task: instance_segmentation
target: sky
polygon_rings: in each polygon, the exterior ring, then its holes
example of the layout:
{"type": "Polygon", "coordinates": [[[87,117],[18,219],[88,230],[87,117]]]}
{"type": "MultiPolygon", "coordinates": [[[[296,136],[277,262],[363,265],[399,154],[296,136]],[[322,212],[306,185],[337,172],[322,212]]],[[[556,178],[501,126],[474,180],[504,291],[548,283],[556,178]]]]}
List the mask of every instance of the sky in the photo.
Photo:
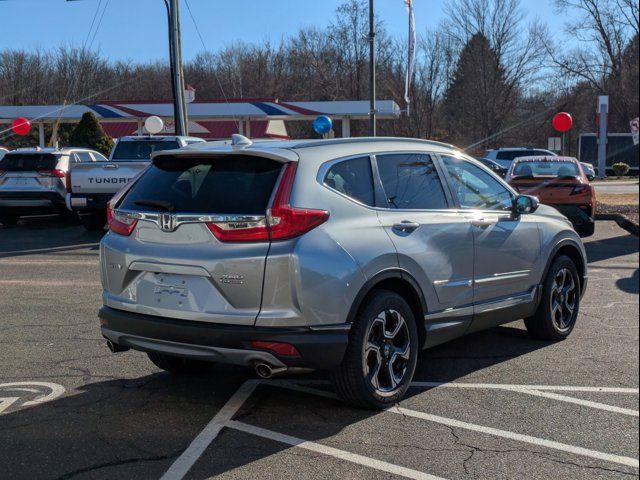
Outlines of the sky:
{"type": "MultiPolygon", "coordinates": [[[[161,0],[0,0],[0,49],[13,48],[27,50],[54,48],[61,45],[74,46],[90,45],[112,60],[152,61],[167,59],[166,10],[161,0]],[[98,7],[101,7],[95,23],[100,26],[95,36],[89,34],[92,20],[98,7]],[[99,20],[104,9],[104,16],[99,20]]],[[[335,10],[342,0],[181,0],[183,55],[186,60],[193,58],[203,48],[186,6],[190,6],[208,50],[216,50],[240,40],[248,42],[278,41],[304,27],[313,26],[324,27],[333,19],[335,10]]],[[[402,0],[375,0],[376,15],[383,20],[393,36],[407,35],[407,15],[402,0]]],[[[413,0],[418,33],[435,26],[442,20],[445,0],[413,0]]],[[[552,30],[562,30],[562,22],[553,11],[552,0],[521,0],[530,20],[537,18],[546,21],[552,30]]]]}

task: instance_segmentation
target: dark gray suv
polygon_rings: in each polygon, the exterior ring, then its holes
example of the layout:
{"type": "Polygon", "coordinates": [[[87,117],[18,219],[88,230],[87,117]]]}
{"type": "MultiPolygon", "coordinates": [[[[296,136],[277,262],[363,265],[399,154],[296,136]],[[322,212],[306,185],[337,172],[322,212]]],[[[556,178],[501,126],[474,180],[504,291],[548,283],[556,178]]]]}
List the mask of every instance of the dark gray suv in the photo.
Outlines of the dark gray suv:
{"type": "Polygon", "coordinates": [[[104,304],[99,313],[103,333],[112,351],[143,350],[159,368],[178,373],[201,367],[204,361],[252,366],[261,377],[296,369],[330,369],[338,392],[348,403],[378,409],[398,401],[408,388],[416,367],[418,351],[470,333],[523,318],[533,336],[554,340],[566,339],[575,325],[581,296],[586,288],[586,262],[583,244],[565,217],[531,197],[518,194],[486,168],[450,145],[410,139],[374,138],[310,141],[255,142],[236,135],[231,143],[196,145],[154,155],[151,166],[110,202],[108,234],[102,239],[100,252],[104,304]]]}

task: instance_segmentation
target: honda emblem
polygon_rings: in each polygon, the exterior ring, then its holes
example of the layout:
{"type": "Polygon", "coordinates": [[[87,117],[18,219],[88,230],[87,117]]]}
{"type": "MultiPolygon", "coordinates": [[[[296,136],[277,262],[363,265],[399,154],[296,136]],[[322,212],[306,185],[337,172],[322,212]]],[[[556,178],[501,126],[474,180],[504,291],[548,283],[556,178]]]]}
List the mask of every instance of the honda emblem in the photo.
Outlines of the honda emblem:
{"type": "Polygon", "coordinates": [[[165,232],[173,232],[176,228],[176,215],[168,213],[164,213],[160,215],[159,223],[161,230],[165,232]]]}

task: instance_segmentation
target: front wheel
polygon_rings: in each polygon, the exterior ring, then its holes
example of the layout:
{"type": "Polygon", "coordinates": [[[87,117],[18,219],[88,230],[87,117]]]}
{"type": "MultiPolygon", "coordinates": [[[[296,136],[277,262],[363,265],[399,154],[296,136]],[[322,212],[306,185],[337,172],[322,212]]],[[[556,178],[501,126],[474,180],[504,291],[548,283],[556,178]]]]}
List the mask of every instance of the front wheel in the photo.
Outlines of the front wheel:
{"type": "Polygon", "coordinates": [[[560,256],[554,262],[549,270],[543,286],[541,301],[535,314],[531,317],[525,319],[525,325],[532,336],[539,339],[556,341],[567,338],[575,326],[579,310],[581,285],[578,273],[574,263],[568,256],[560,256]]]}
{"type": "Polygon", "coordinates": [[[338,394],[344,401],[355,406],[374,409],[382,409],[397,403],[406,393],[415,372],[419,344],[415,318],[411,309],[405,300],[399,295],[393,292],[384,290],[376,290],[369,295],[355,320],[349,336],[349,343],[341,366],[332,373],[332,379],[338,394]]]}
{"type": "Polygon", "coordinates": [[[147,354],[152,363],[159,368],[173,374],[180,375],[178,374],[200,373],[204,372],[211,368],[211,363],[203,361],[167,355],[158,353],[148,352],[147,354]]]}

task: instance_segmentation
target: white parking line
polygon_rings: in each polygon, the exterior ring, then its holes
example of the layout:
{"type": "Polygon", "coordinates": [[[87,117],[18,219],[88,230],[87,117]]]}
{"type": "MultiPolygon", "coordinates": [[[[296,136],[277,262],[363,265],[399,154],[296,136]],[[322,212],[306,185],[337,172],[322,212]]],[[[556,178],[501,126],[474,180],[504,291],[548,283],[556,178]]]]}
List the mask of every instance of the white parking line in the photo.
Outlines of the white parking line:
{"type": "Polygon", "coordinates": [[[186,449],[161,478],[161,480],[171,480],[182,479],[196,462],[211,443],[218,435],[227,422],[234,416],[244,403],[250,396],[260,382],[259,380],[249,380],[244,382],[241,386],[186,449]]]}
{"type": "Polygon", "coordinates": [[[639,412],[635,410],[624,408],[602,403],[580,399],[568,396],[547,391],[530,390],[522,389],[514,389],[510,391],[515,391],[531,395],[575,404],[591,408],[637,417],[639,416],[639,412]]]}
{"type": "Polygon", "coordinates": [[[386,411],[402,415],[425,420],[449,426],[450,427],[463,429],[535,445],[587,457],[637,468],[639,467],[639,463],[638,459],[601,452],[585,448],[562,443],[531,436],[508,431],[448,418],[412,410],[401,407],[392,407],[386,411]]]}
{"type": "Polygon", "coordinates": [[[422,480],[442,480],[442,477],[438,477],[415,470],[393,464],[335,448],[318,443],[304,440],[299,438],[254,426],[241,422],[230,420],[227,424],[228,427],[247,433],[286,444],[354,463],[367,467],[411,479],[422,480]]]}
{"type": "MultiPolygon", "coordinates": [[[[479,383],[449,382],[439,382],[413,381],[410,386],[417,387],[436,387],[459,388],[484,389],[519,390],[559,391],[572,392],[599,393],[613,393],[640,394],[640,388],[608,387],[576,386],[529,385],[523,384],[501,384],[479,383]]],[[[299,383],[304,385],[304,382],[299,383]]]]}

